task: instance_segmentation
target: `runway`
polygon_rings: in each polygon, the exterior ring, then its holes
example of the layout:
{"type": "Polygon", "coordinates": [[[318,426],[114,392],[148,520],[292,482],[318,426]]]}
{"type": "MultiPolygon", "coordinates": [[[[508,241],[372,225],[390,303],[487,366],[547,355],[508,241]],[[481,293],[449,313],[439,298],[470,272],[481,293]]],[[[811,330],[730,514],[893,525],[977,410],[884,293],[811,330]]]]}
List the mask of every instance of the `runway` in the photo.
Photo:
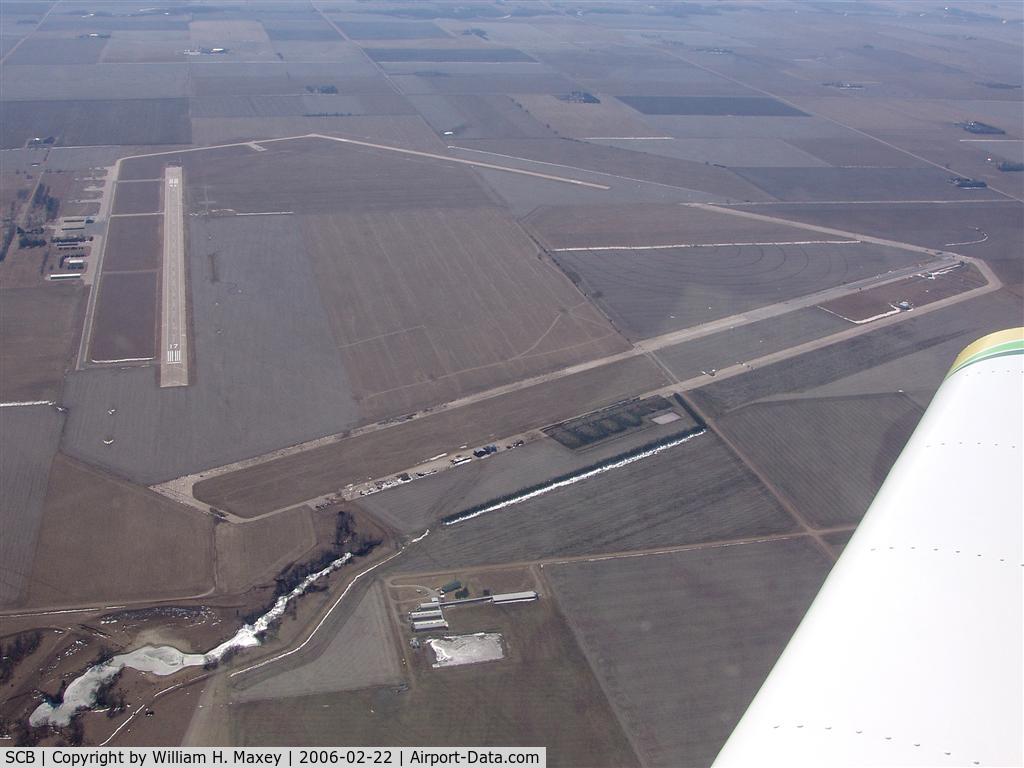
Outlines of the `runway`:
{"type": "Polygon", "coordinates": [[[184,251],[184,222],[182,168],[170,165],[165,171],[164,184],[164,234],[162,268],[160,387],[188,386],[188,336],[186,300],[184,251]]]}

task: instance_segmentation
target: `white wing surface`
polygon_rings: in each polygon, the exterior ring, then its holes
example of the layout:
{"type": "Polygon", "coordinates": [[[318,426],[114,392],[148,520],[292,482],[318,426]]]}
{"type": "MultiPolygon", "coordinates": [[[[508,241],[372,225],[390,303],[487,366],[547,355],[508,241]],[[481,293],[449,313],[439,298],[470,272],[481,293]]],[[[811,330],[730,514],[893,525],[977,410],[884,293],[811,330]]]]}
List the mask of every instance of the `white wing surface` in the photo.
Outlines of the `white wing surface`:
{"type": "Polygon", "coordinates": [[[969,346],[957,359],[864,518],[769,677],[718,756],[715,766],[1024,766],[1024,547],[1024,451],[1024,332],[1023,328],[994,333],[969,346]]]}

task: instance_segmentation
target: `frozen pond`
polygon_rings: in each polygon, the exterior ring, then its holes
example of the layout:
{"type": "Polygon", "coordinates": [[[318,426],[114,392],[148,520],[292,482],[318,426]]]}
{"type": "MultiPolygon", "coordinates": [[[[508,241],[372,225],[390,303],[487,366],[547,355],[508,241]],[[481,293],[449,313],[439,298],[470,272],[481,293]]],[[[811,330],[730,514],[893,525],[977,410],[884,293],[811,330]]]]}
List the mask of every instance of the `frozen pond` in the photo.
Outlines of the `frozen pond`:
{"type": "Polygon", "coordinates": [[[316,581],[342,566],[353,556],[347,553],[321,570],[309,575],[290,592],[277,598],[272,607],[252,624],[246,624],[230,639],[203,654],[186,654],[171,646],[145,646],[125,654],[115,656],[105,662],[92,666],[67,686],[62,701],[55,705],[48,702],[41,703],[30,716],[29,724],[34,727],[45,725],[67,726],[76,712],[92,707],[102,686],[126,668],[161,676],[167,676],[186,668],[219,661],[230,651],[256,646],[260,644],[259,635],[267,630],[271,624],[282,616],[289,601],[301,595],[316,581]]]}
{"type": "Polygon", "coordinates": [[[431,639],[427,641],[434,652],[436,657],[435,668],[463,665],[504,659],[500,633],[480,633],[468,635],[448,636],[438,639],[431,639]]]}

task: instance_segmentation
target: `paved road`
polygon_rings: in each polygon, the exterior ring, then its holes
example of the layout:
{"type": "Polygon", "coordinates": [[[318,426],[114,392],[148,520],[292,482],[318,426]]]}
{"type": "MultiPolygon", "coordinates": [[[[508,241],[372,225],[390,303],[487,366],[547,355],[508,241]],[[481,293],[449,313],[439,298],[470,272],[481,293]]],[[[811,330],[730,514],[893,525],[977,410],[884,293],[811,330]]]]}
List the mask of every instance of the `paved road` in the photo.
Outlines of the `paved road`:
{"type": "Polygon", "coordinates": [[[188,350],[184,250],[184,224],[182,168],[169,165],[165,172],[164,188],[165,196],[163,257],[162,262],[162,302],[160,380],[160,387],[188,386],[188,350]]]}

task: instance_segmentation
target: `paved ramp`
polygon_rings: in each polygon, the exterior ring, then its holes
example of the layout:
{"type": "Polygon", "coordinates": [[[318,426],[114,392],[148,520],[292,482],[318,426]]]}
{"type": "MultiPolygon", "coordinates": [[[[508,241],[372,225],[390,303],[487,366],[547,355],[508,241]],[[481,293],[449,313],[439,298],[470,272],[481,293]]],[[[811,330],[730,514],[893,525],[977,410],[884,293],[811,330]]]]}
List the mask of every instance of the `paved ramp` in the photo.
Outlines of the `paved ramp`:
{"type": "Polygon", "coordinates": [[[164,234],[162,268],[162,295],[160,387],[188,386],[188,336],[184,249],[184,219],[182,170],[179,166],[166,167],[164,179],[164,234]]]}

